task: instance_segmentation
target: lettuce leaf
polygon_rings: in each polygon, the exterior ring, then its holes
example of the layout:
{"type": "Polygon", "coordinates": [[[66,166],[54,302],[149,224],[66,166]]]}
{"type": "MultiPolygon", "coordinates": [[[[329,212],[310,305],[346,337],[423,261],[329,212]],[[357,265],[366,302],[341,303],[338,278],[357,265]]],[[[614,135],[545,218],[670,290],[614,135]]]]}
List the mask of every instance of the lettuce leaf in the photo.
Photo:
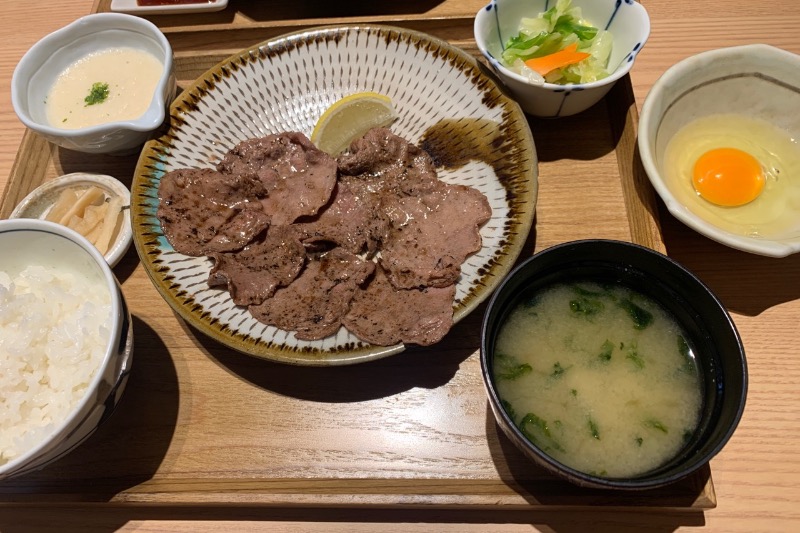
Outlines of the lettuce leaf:
{"type": "Polygon", "coordinates": [[[586,83],[598,80],[608,76],[607,68],[614,37],[607,31],[601,30],[582,19],[580,8],[572,6],[571,0],[558,0],[555,6],[533,18],[522,18],[520,22],[519,33],[507,41],[501,57],[505,66],[532,80],[541,80],[541,76],[529,69],[523,62],[529,59],[545,56],[559,51],[576,42],[578,43],[578,51],[590,53],[590,57],[579,63],[549,73],[543,80],[552,83],[586,83]]]}

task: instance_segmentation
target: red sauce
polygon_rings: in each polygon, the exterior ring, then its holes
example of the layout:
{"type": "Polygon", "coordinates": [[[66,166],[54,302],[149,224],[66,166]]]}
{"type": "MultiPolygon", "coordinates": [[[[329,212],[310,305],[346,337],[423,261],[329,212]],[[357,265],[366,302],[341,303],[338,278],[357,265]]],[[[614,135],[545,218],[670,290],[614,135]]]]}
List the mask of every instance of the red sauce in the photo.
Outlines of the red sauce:
{"type": "Polygon", "coordinates": [[[164,5],[187,4],[211,3],[214,0],[137,0],[137,5],[142,6],[157,6],[164,5]]]}

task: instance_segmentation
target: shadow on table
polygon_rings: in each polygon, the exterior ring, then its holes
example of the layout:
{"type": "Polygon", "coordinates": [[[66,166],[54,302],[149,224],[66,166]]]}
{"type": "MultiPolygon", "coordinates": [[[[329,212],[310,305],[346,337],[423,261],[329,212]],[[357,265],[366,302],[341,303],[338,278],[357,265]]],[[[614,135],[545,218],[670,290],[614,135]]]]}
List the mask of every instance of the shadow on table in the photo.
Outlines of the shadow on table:
{"type": "Polygon", "coordinates": [[[706,238],[673,218],[662,204],[660,214],[664,239],[669,255],[691,271],[712,289],[729,311],[749,316],[756,316],[774,306],[800,299],[800,285],[796,281],[800,275],[800,253],[784,258],[765,257],[733,249],[706,238]]]}
{"type": "MultiPolygon", "coordinates": [[[[228,506],[103,505],[114,495],[151,478],[165,456],[175,430],[179,398],[176,370],[164,344],[144,322],[135,319],[136,349],[132,375],[116,414],[76,451],[40,473],[0,485],[0,530],[4,533],[37,533],[60,532],[103,533],[116,531],[132,522],[158,521],[168,531],[172,522],[187,522],[182,528],[187,531],[193,522],[247,521],[304,524],[319,532],[332,525],[351,524],[373,529],[381,524],[440,524],[439,530],[459,531],[459,524],[487,525],[487,532],[503,525],[535,525],[539,530],[565,533],[589,531],[606,532],[654,531],[667,533],[683,526],[700,526],[706,522],[701,512],[676,512],[658,509],[664,505],[651,496],[652,506],[633,505],[643,496],[581,490],[547,476],[528,461],[498,429],[490,411],[486,410],[486,433],[496,468],[511,487],[529,501],[535,509],[423,508],[388,509],[375,507],[282,509],[244,505],[228,506]],[[63,504],[52,501],[45,505],[24,504],[27,493],[32,501],[50,485],[54,494],[64,494],[63,504]],[[620,511],[619,502],[626,497],[632,505],[620,511]],[[93,487],[94,493],[86,495],[85,487],[93,487]],[[4,494],[14,494],[14,504],[10,500],[4,494]],[[548,510],[535,510],[536,504],[548,510]]],[[[478,347],[484,304],[454,327],[443,343],[447,348],[432,354],[430,348],[418,348],[380,361],[348,367],[315,368],[280,365],[235,353],[202,336],[196,336],[211,357],[229,371],[258,386],[305,399],[329,402],[354,402],[394,394],[413,387],[437,387],[450,380],[459,367],[478,347]]],[[[696,495],[680,487],[672,496],[675,507],[687,507],[696,495]]],[[[536,236],[532,231],[524,250],[533,250],[536,236]]]]}
{"type": "MultiPolygon", "coordinates": [[[[281,523],[286,530],[325,531],[338,525],[338,532],[345,523],[354,531],[372,531],[391,530],[393,525],[397,531],[403,531],[403,524],[428,524],[428,531],[460,531],[465,525],[485,525],[485,531],[498,531],[501,525],[533,525],[540,531],[559,533],[637,533],[644,530],[655,533],[668,533],[682,527],[698,527],[706,524],[703,513],[675,513],[653,510],[623,510],[576,511],[567,509],[544,511],[453,509],[374,509],[368,508],[350,509],[316,508],[276,509],[237,506],[233,507],[183,506],[176,507],[154,506],[138,506],[124,509],[100,507],[80,510],[54,507],[46,509],[0,509],[0,523],[3,533],[47,533],[51,532],[110,533],[118,530],[130,522],[158,521],[158,528],[169,531],[171,522],[198,522],[204,522],[202,530],[209,531],[209,523],[219,522],[219,531],[230,530],[232,521],[262,522],[279,522],[269,530],[280,531],[281,523]]],[[[191,525],[183,524],[179,531],[190,531],[191,525]]],[[[259,529],[258,524],[248,524],[254,531],[259,529]]]]}
{"type": "Polygon", "coordinates": [[[587,110],[577,115],[553,119],[527,116],[532,133],[539,162],[544,164],[563,160],[592,161],[600,158],[614,151],[616,145],[615,140],[609,132],[612,111],[608,107],[605,101],[601,101],[587,110]]]}
{"type": "Polygon", "coordinates": [[[480,320],[483,310],[481,306],[451,329],[445,339],[434,347],[410,347],[404,352],[380,360],[354,365],[319,367],[295,366],[268,361],[238,353],[223,346],[210,338],[197,334],[195,338],[209,356],[228,372],[260,388],[276,392],[282,395],[315,402],[336,403],[360,402],[391,396],[415,388],[435,389],[449,382],[466,359],[478,349],[480,340],[480,320]]]}
{"type": "Polygon", "coordinates": [[[307,0],[303,2],[277,2],[263,1],[255,2],[247,0],[229,0],[229,8],[237,10],[249,19],[259,22],[294,19],[337,18],[389,15],[419,15],[427,12],[443,2],[443,0],[405,0],[401,2],[376,2],[372,0],[349,0],[345,2],[331,2],[327,0],[307,0]]]}
{"type": "Polygon", "coordinates": [[[186,14],[146,15],[144,16],[162,28],[180,27],[190,25],[196,26],[232,24],[236,22],[254,24],[287,21],[325,19],[356,19],[362,17],[384,17],[423,16],[445,0],[408,0],[392,2],[377,2],[373,0],[349,0],[345,2],[331,2],[327,0],[306,0],[302,2],[289,2],[265,0],[229,0],[227,8],[222,11],[186,14]]]}

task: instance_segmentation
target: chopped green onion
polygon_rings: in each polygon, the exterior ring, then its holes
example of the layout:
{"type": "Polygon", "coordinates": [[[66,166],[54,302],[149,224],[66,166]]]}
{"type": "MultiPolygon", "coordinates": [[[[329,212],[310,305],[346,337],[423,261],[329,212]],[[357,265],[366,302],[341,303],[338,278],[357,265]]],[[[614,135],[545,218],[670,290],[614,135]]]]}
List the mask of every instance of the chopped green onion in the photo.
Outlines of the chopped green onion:
{"type": "Polygon", "coordinates": [[[600,440],[599,430],[597,425],[590,416],[588,419],[588,425],[590,432],[590,433],[594,439],[600,440]]]}
{"type": "Polygon", "coordinates": [[[84,100],[86,107],[104,102],[109,97],[109,87],[108,83],[95,82],[92,86],[88,96],[84,100]]]}
{"type": "Polygon", "coordinates": [[[551,377],[555,378],[559,378],[563,375],[566,370],[560,363],[561,362],[556,362],[553,366],[553,372],[551,373],[551,377]]]}

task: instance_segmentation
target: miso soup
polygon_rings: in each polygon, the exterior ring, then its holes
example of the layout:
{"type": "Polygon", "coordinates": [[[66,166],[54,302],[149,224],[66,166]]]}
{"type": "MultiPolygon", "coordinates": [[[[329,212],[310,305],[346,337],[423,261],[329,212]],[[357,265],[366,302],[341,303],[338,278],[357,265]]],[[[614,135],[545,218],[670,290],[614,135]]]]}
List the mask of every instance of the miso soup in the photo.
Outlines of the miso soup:
{"type": "Polygon", "coordinates": [[[605,477],[631,477],[656,469],[677,455],[691,437],[699,421],[703,395],[702,385],[694,353],[685,334],[672,316],[658,303],[623,285],[603,285],[585,282],[555,285],[529,295],[510,312],[497,337],[493,367],[493,372],[498,393],[506,411],[527,438],[557,461],[582,472],[605,477]]]}

